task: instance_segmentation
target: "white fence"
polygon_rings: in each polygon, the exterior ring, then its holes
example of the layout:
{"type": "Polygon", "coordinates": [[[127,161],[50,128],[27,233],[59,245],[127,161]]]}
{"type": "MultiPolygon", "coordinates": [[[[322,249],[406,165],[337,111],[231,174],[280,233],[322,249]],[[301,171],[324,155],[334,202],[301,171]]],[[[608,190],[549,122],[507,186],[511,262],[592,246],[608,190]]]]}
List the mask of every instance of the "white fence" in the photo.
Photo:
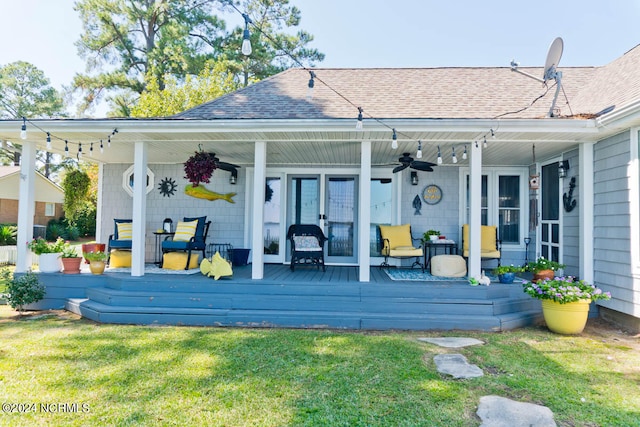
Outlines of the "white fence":
{"type": "MultiPolygon", "coordinates": [[[[15,265],[17,260],[17,246],[0,246],[0,266],[15,265]]],[[[37,259],[34,259],[33,262],[37,264],[37,259]]],[[[35,255],[34,258],[38,258],[35,255]]]]}

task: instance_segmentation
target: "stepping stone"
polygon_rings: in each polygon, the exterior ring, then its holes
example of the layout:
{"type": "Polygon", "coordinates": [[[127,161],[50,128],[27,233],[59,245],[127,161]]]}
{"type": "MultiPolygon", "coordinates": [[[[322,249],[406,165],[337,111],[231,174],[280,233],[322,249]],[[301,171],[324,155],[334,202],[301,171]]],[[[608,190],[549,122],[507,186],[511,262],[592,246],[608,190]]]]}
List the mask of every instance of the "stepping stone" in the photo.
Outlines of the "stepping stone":
{"type": "Polygon", "coordinates": [[[556,427],[552,412],[549,408],[542,406],[524,402],[519,402],[498,396],[482,396],[478,407],[477,414],[482,420],[481,427],[556,427]]]}
{"type": "Polygon", "coordinates": [[[481,345],[485,342],[472,338],[458,337],[442,337],[440,338],[418,338],[418,341],[425,342],[448,348],[460,348],[468,346],[477,345],[481,345]]]}
{"type": "Polygon", "coordinates": [[[441,354],[435,356],[434,359],[438,372],[452,376],[457,379],[461,379],[480,377],[484,375],[482,370],[478,366],[470,364],[464,356],[460,354],[441,354]]]}

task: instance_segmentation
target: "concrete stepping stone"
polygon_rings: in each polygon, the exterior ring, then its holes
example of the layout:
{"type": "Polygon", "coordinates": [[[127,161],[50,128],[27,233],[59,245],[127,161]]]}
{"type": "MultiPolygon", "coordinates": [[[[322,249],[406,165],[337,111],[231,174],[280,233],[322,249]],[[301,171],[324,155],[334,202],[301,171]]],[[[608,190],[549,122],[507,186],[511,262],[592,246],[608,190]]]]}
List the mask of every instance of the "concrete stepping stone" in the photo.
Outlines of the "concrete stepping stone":
{"type": "Polygon", "coordinates": [[[460,337],[440,337],[438,338],[418,338],[418,341],[425,342],[448,348],[460,348],[475,345],[481,345],[485,342],[472,338],[460,337]]]}
{"type": "Polygon", "coordinates": [[[482,421],[481,427],[556,427],[552,411],[547,407],[525,402],[519,402],[498,396],[482,396],[480,401],[477,412],[482,421]]]}
{"type": "Polygon", "coordinates": [[[434,360],[438,372],[452,376],[457,379],[462,379],[480,377],[484,375],[482,370],[476,365],[469,364],[466,358],[460,354],[441,354],[434,356],[434,360]]]}

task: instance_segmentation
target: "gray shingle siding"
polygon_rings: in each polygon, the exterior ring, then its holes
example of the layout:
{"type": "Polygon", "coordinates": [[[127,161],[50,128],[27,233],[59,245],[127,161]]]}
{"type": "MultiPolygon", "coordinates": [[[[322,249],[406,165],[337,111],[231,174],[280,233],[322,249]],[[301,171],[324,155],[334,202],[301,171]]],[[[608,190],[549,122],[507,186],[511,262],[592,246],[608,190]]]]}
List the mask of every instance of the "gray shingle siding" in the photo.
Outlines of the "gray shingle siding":
{"type": "Polygon", "coordinates": [[[595,144],[594,155],[594,280],[597,285],[612,293],[612,300],[600,303],[604,306],[629,314],[634,314],[633,300],[640,300],[632,297],[634,293],[631,272],[632,268],[631,251],[630,203],[629,184],[627,173],[627,166],[630,160],[630,133],[627,131],[606,139],[595,144]]]}

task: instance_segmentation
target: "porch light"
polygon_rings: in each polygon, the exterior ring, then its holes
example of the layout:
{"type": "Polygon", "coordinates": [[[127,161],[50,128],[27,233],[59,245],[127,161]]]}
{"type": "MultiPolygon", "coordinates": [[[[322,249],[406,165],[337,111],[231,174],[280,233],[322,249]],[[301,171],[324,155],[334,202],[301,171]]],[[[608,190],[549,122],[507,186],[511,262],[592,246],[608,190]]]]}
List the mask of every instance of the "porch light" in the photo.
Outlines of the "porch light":
{"type": "Polygon", "coordinates": [[[462,157],[463,160],[466,160],[467,158],[467,149],[466,145],[465,145],[462,157]]]}
{"type": "Polygon", "coordinates": [[[51,139],[50,134],[51,133],[47,132],[46,142],[46,146],[47,150],[51,149],[51,139]]]}
{"type": "Polygon", "coordinates": [[[396,130],[397,129],[393,128],[392,143],[392,149],[394,149],[394,150],[398,148],[397,135],[396,130]]]}
{"type": "Polygon", "coordinates": [[[24,117],[22,117],[23,121],[23,123],[21,127],[20,138],[24,141],[27,137],[26,122],[26,118],[24,117]]]}
{"type": "Polygon", "coordinates": [[[443,163],[442,157],[441,155],[440,146],[438,146],[437,163],[439,165],[443,163]]]}
{"type": "Polygon", "coordinates": [[[363,126],[363,109],[360,107],[358,107],[358,112],[359,110],[356,126],[356,130],[362,130],[363,126]]]}
{"type": "Polygon", "coordinates": [[[422,144],[420,140],[418,142],[418,149],[416,155],[417,158],[422,158],[423,155],[422,150],[422,144]]]}
{"type": "Polygon", "coordinates": [[[458,161],[455,151],[455,147],[452,147],[452,161],[455,165],[458,161]]]}
{"type": "Polygon", "coordinates": [[[564,178],[567,176],[567,172],[570,168],[568,160],[564,160],[559,162],[558,169],[558,174],[559,178],[564,178]]]}
{"type": "Polygon", "coordinates": [[[418,185],[418,176],[416,171],[411,171],[411,184],[415,186],[418,185]]]}
{"type": "Polygon", "coordinates": [[[238,175],[237,169],[233,168],[235,169],[231,170],[231,173],[229,181],[230,184],[235,185],[237,181],[237,173],[238,175]]]}
{"type": "Polygon", "coordinates": [[[243,40],[242,44],[241,51],[245,56],[249,56],[252,52],[252,48],[250,38],[249,23],[253,23],[249,17],[248,14],[244,13],[242,15],[244,19],[245,23],[245,28],[243,32],[243,40]]]}

